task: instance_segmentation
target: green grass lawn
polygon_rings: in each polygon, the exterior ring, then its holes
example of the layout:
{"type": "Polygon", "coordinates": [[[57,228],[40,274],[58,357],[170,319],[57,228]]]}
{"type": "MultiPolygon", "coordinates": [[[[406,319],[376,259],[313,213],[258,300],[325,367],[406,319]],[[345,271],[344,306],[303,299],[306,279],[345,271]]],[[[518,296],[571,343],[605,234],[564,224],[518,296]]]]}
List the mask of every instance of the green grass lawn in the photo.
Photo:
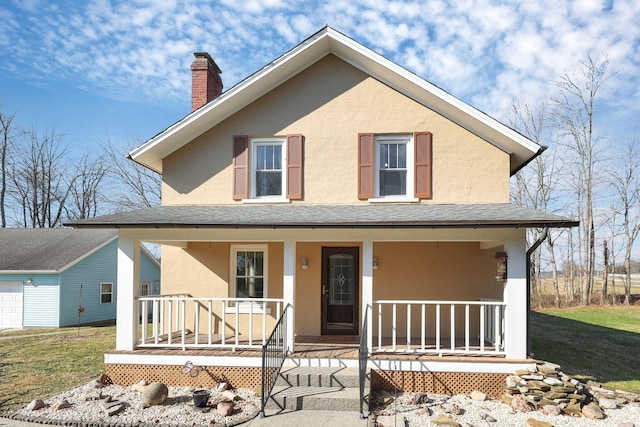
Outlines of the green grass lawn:
{"type": "Polygon", "coordinates": [[[35,398],[45,398],[96,379],[104,371],[103,352],[115,348],[115,325],[106,327],[93,327],[53,329],[28,329],[17,331],[3,332],[0,336],[0,413],[25,405],[35,398]]]}
{"type": "Polygon", "coordinates": [[[565,373],[583,380],[589,379],[611,387],[640,393],[640,307],[590,307],[586,308],[546,309],[540,312],[533,312],[531,318],[531,347],[536,359],[546,360],[561,365],[565,373]]]}

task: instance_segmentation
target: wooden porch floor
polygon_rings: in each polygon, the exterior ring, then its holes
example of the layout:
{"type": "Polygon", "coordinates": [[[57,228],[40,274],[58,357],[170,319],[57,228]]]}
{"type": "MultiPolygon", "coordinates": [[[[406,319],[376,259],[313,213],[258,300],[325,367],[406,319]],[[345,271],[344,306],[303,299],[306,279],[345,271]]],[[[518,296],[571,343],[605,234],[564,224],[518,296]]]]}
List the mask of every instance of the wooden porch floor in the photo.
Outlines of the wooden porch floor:
{"type": "MultiPolygon", "coordinates": [[[[295,351],[288,356],[291,358],[328,359],[358,359],[359,341],[359,336],[295,336],[295,351]]],[[[382,351],[379,351],[377,337],[375,337],[370,360],[397,360],[420,361],[438,360],[457,361],[494,361],[504,359],[504,354],[486,354],[481,355],[473,354],[456,354],[441,347],[440,354],[416,352],[393,352],[391,338],[382,338],[382,351]]],[[[129,351],[110,351],[109,354],[165,355],[223,356],[248,357],[261,357],[261,349],[248,349],[238,348],[234,350],[211,348],[202,349],[167,347],[144,347],[129,351]]],[[[196,341],[194,334],[188,334],[185,340],[186,345],[194,345],[196,341]]],[[[401,351],[406,349],[406,341],[402,340],[396,346],[397,350],[401,351]]],[[[456,341],[456,350],[463,350],[465,345],[464,340],[456,341]]],[[[479,351],[481,345],[477,342],[470,346],[470,351],[479,351]]],[[[430,350],[435,349],[435,342],[432,340],[425,345],[430,350]]],[[[493,347],[491,343],[485,343],[485,350],[490,353],[493,347]]],[[[207,343],[207,336],[200,336],[198,342],[207,343]]],[[[248,344],[248,340],[240,339],[239,344],[248,344]]],[[[413,343],[420,343],[420,338],[410,340],[413,343]]],[[[417,349],[419,345],[412,344],[412,349],[417,349]]],[[[173,340],[174,344],[179,342],[179,338],[173,340]]],[[[221,342],[219,338],[211,342],[221,342]]],[[[231,339],[225,341],[230,344],[231,339]]]]}

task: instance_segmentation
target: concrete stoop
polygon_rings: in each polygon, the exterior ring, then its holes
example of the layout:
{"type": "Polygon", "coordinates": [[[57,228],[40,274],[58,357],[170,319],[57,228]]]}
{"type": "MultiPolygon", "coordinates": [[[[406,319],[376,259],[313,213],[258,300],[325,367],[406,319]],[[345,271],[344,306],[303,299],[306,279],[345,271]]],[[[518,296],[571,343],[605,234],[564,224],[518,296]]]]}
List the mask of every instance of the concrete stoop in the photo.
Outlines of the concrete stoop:
{"type": "MultiPolygon", "coordinates": [[[[359,398],[359,376],[357,368],[327,367],[296,367],[292,368],[283,368],[274,388],[268,407],[278,410],[322,410],[345,411],[360,411],[359,398]]],[[[369,372],[367,370],[367,379],[365,383],[365,393],[363,409],[364,415],[368,416],[368,398],[370,389],[369,372]]]]}

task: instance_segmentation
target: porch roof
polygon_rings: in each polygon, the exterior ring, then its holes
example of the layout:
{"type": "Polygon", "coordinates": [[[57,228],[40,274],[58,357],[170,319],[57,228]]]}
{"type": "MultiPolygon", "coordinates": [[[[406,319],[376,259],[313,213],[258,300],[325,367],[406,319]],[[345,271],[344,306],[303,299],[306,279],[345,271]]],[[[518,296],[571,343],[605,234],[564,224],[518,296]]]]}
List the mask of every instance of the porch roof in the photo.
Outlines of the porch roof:
{"type": "Polygon", "coordinates": [[[577,226],[579,222],[568,218],[512,204],[387,204],[365,205],[216,205],[164,205],[75,221],[65,224],[77,228],[486,228],[571,227],[577,226]]]}

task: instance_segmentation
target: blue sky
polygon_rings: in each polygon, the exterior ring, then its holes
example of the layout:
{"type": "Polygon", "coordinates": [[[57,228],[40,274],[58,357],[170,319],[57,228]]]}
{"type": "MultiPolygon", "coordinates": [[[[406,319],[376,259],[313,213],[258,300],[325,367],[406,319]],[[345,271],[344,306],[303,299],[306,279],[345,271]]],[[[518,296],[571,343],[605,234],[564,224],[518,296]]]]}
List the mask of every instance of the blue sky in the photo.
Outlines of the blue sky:
{"type": "Polygon", "coordinates": [[[607,55],[614,75],[603,88],[601,134],[618,138],[636,133],[640,109],[640,4],[637,0],[607,1],[588,0],[570,1],[558,0],[492,1],[484,0],[440,1],[323,0],[315,1],[263,0],[177,1],[172,0],[3,0],[0,6],[0,110],[6,113],[16,113],[16,121],[23,126],[33,125],[65,134],[67,142],[80,151],[108,138],[119,143],[146,140],[186,115],[190,109],[190,65],[195,51],[209,51],[221,69],[226,90],[327,24],[499,120],[510,100],[525,98],[531,102],[554,93],[557,76],[577,68],[587,55],[607,55]]]}

